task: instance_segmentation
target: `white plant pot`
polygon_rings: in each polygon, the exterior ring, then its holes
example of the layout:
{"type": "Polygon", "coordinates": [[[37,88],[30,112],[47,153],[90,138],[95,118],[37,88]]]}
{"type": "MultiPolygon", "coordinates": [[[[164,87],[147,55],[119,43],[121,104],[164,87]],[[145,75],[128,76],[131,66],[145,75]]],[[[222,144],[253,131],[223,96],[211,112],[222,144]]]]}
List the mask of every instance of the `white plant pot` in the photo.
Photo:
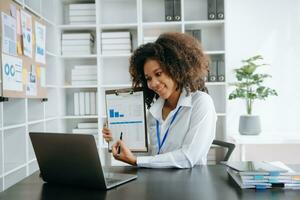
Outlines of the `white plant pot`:
{"type": "Polygon", "coordinates": [[[241,135],[257,135],[261,132],[261,128],[260,117],[257,115],[242,115],[240,116],[239,125],[239,131],[241,135]]]}

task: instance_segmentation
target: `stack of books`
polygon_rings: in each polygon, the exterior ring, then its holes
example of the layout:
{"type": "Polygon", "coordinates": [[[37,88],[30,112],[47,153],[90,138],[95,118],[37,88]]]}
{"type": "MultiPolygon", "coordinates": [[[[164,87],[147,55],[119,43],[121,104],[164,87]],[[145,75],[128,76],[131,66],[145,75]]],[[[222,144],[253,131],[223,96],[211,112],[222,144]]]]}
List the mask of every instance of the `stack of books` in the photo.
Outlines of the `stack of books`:
{"type": "Polygon", "coordinates": [[[82,123],[78,123],[76,128],[75,128],[71,131],[76,134],[89,134],[94,135],[94,136],[96,140],[96,144],[98,140],[98,131],[99,133],[98,127],[98,123],[96,122],[80,122],[82,123]]]}
{"type": "Polygon", "coordinates": [[[71,81],[72,85],[97,85],[97,66],[95,65],[77,65],[72,69],[71,76],[71,81]]]}
{"type": "Polygon", "coordinates": [[[104,32],[101,34],[102,48],[102,54],[126,54],[131,53],[132,49],[132,45],[131,36],[130,32],[126,31],[128,32],[104,32]]]}
{"type": "Polygon", "coordinates": [[[62,55],[88,55],[92,54],[92,49],[94,45],[94,39],[92,34],[90,33],[63,33],[62,36],[62,55]]]}
{"type": "Polygon", "coordinates": [[[95,4],[90,3],[88,4],[84,4],[80,3],[82,4],[69,4],[69,23],[72,24],[94,24],[96,23],[96,19],[95,4]]]}
{"type": "Polygon", "coordinates": [[[281,162],[260,162],[247,161],[243,162],[228,162],[224,163],[229,167],[227,170],[228,173],[237,184],[242,188],[267,189],[272,188],[295,189],[300,189],[300,172],[296,172],[281,162]]]}
{"type": "Polygon", "coordinates": [[[152,43],[156,41],[158,37],[144,37],[143,42],[144,40],[144,44],[148,43],[152,43]]]}
{"type": "Polygon", "coordinates": [[[91,115],[97,115],[97,92],[75,92],[74,95],[74,115],[78,116],[91,115]]]}

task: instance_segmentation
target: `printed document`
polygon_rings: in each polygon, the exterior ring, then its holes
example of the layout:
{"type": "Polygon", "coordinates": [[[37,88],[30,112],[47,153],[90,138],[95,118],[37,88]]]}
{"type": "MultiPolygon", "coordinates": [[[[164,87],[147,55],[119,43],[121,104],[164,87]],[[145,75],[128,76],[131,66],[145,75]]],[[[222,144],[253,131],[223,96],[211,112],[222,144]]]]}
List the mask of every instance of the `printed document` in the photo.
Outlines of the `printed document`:
{"type": "Polygon", "coordinates": [[[113,136],[113,140],[109,144],[109,150],[111,150],[112,145],[119,139],[122,131],[122,140],[124,141],[128,148],[135,152],[147,152],[147,135],[146,128],[145,107],[144,100],[143,91],[134,91],[134,92],[130,89],[121,89],[119,90],[110,90],[106,91],[106,107],[108,127],[111,129],[113,136]]]}

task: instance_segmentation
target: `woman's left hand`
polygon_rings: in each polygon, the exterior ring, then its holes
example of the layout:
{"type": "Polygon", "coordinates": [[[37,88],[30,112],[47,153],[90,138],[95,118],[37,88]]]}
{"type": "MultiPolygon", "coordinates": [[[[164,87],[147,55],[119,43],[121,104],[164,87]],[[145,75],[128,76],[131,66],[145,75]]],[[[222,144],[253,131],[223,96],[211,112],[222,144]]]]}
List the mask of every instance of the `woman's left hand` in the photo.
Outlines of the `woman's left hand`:
{"type": "Polygon", "coordinates": [[[112,151],[113,155],[116,160],[122,161],[131,165],[137,166],[136,165],[138,164],[136,163],[137,159],[136,158],[125,144],[122,140],[118,140],[112,147],[112,151]],[[118,154],[118,150],[120,147],[120,154],[118,154]]]}

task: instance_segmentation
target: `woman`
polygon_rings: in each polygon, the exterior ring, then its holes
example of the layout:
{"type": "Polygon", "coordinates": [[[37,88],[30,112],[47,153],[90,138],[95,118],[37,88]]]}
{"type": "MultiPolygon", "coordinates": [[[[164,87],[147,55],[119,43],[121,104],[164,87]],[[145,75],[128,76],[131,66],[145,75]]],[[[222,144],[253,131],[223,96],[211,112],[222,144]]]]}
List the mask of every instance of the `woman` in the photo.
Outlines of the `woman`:
{"type": "MultiPolygon", "coordinates": [[[[158,168],[166,168],[170,167],[183,168],[190,168],[196,165],[206,164],[206,157],[215,135],[216,122],[217,118],[213,102],[211,98],[207,93],[201,92],[205,87],[204,79],[207,74],[209,64],[209,60],[203,51],[199,43],[193,37],[180,33],[166,33],[161,35],[154,43],[150,43],[143,45],[136,49],[130,59],[130,65],[129,69],[132,79],[134,88],[138,87],[142,87],[145,93],[145,101],[149,110],[147,117],[148,132],[150,139],[150,155],[137,157],[129,150],[124,142],[120,140],[115,143],[112,148],[112,152],[115,159],[134,165],[141,167],[158,168]],[[118,155],[118,148],[121,148],[121,153],[118,155]]],[[[107,127],[102,130],[104,139],[108,141],[112,140],[112,133],[107,127]]]]}

